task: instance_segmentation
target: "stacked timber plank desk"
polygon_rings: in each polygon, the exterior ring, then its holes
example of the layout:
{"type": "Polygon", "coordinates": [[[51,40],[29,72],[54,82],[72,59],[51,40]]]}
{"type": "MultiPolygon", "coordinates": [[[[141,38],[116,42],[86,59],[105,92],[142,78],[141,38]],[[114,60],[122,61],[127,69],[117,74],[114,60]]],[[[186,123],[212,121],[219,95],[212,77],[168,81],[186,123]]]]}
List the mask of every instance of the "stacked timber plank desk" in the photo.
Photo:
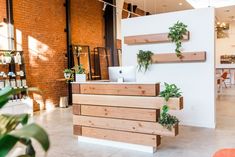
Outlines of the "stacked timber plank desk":
{"type": "MultiPolygon", "coordinates": [[[[170,131],[157,122],[160,115],[160,110],[164,103],[164,98],[158,97],[160,89],[159,83],[132,83],[128,82],[124,83],[108,82],[85,82],[83,83],[72,83],[73,103],[73,126],[74,134],[80,137],[88,137],[97,139],[108,140],[127,143],[152,147],[155,149],[161,142],[161,136],[176,136],[178,133],[178,124],[174,126],[170,131]]],[[[183,108],[183,97],[178,98],[171,98],[168,102],[169,108],[173,110],[179,110],[183,108]]]]}

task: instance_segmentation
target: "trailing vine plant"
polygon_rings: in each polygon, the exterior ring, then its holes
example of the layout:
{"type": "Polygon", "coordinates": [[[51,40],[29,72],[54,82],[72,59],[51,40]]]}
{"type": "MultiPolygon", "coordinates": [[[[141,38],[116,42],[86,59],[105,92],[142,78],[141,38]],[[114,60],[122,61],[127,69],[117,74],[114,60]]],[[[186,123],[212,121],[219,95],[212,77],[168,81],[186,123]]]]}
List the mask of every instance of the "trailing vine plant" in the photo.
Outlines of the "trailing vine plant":
{"type": "Polygon", "coordinates": [[[141,71],[144,69],[144,73],[145,72],[149,69],[149,67],[152,63],[152,58],[151,60],[153,53],[150,51],[139,50],[139,53],[137,54],[138,70],[141,71]]]}
{"type": "Polygon", "coordinates": [[[178,117],[173,116],[168,113],[169,109],[169,106],[168,108],[167,103],[171,97],[177,97],[177,98],[181,96],[181,93],[179,88],[174,84],[169,84],[165,83],[165,90],[161,92],[160,93],[160,97],[164,97],[165,101],[165,104],[162,108],[159,121],[160,124],[165,127],[169,130],[171,130],[174,125],[180,122],[179,121],[177,118],[178,117]]]}
{"type": "Polygon", "coordinates": [[[168,35],[168,39],[169,37],[173,43],[174,42],[176,46],[175,52],[176,52],[177,57],[182,57],[182,54],[180,50],[182,46],[182,42],[184,35],[186,35],[188,31],[187,29],[187,25],[184,24],[184,23],[177,21],[177,23],[176,23],[171,27],[169,29],[170,31],[168,35]]]}

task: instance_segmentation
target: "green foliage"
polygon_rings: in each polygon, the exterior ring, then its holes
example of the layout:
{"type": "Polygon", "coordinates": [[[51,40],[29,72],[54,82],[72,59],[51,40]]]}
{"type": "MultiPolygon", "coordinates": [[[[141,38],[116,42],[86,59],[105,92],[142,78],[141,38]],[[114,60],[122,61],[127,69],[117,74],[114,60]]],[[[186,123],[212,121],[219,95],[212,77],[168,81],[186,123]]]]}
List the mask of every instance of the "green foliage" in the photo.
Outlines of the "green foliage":
{"type": "Polygon", "coordinates": [[[75,65],[72,69],[76,70],[75,71],[75,74],[85,74],[85,69],[84,69],[82,64],[80,65],[75,65]]]}
{"type": "Polygon", "coordinates": [[[72,73],[74,72],[70,69],[66,69],[65,68],[64,73],[72,73]]]}
{"type": "MultiPolygon", "coordinates": [[[[26,146],[26,150],[25,155],[21,156],[35,157],[35,151],[32,145],[31,138],[35,138],[36,142],[37,140],[44,150],[44,151],[48,151],[48,150],[50,146],[49,138],[47,134],[44,130],[44,129],[39,126],[38,125],[33,123],[31,124],[27,124],[28,122],[29,115],[27,114],[13,115],[2,115],[4,114],[0,115],[0,157],[5,157],[14,147],[18,142],[26,146]]],[[[2,108],[8,101],[11,95],[16,93],[20,90],[14,90],[9,87],[7,87],[0,91],[0,108],[2,108]]]]}
{"type": "Polygon", "coordinates": [[[140,71],[142,71],[143,68],[145,72],[147,71],[149,67],[152,63],[152,58],[151,60],[153,53],[151,51],[147,51],[139,50],[139,53],[137,55],[137,59],[139,70],[140,71]]]}
{"type": "Polygon", "coordinates": [[[7,57],[11,57],[12,56],[10,52],[4,52],[4,56],[7,57]]]}
{"type": "Polygon", "coordinates": [[[174,125],[180,122],[179,121],[177,118],[177,117],[170,115],[168,112],[169,109],[167,105],[164,105],[162,109],[162,110],[159,121],[160,124],[165,127],[169,130],[171,130],[174,125]]]}
{"type": "Polygon", "coordinates": [[[187,25],[184,24],[184,23],[177,21],[177,23],[173,25],[173,26],[169,28],[170,31],[168,35],[168,39],[169,37],[173,43],[174,42],[176,44],[176,48],[175,50],[177,57],[181,57],[182,55],[180,49],[182,46],[182,41],[184,34],[185,36],[188,30],[187,29],[187,25]]]}
{"type": "MultiPolygon", "coordinates": [[[[169,109],[169,107],[165,104],[162,108],[162,109],[159,121],[160,124],[170,130],[171,130],[174,125],[180,122],[179,121],[177,118],[178,117],[173,116],[168,113],[169,109]]],[[[171,97],[179,97],[181,96],[181,92],[179,88],[174,84],[163,83],[165,84],[165,90],[160,92],[160,96],[164,98],[166,102],[167,103],[171,97]]]]}
{"type": "Polygon", "coordinates": [[[180,91],[180,87],[179,89],[175,84],[170,84],[164,83],[165,85],[165,90],[161,91],[160,93],[160,97],[164,97],[164,98],[166,102],[170,99],[168,98],[175,97],[180,97],[182,92],[180,91]]]}

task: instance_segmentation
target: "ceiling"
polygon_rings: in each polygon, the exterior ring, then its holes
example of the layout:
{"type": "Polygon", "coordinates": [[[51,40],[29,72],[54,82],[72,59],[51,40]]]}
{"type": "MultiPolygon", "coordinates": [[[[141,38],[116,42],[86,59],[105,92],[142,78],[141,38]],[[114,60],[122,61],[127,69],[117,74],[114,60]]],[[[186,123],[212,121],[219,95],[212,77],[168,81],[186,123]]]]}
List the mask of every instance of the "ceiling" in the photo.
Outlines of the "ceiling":
{"type": "Polygon", "coordinates": [[[229,23],[233,21],[235,21],[235,5],[231,6],[219,8],[216,8],[216,20],[220,22],[225,22],[229,23]]]}
{"type": "Polygon", "coordinates": [[[212,5],[216,7],[216,20],[222,22],[228,22],[235,21],[235,4],[233,5],[231,6],[235,1],[235,0],[125,0],[126,3],[131,3],[141,9],[151,13],[152,14],[168,12],[172,12],[176,11],[192,9],[197,8],[204,8],[209,6],[212,5]],[[225,7],[220,7],[223,6],[227,6],[225,5],[231,5],[229,6],[225,7]]]}
{"type": "Polygon", "coordinates": [[[185,0],[125,0],[126,3],[132,3],[133,5],[137,5],[137,7],[141,9],[151,13],[152,14],[168,12],[178,11],[182,10],[193,9],[193,7],[185,0]]]}

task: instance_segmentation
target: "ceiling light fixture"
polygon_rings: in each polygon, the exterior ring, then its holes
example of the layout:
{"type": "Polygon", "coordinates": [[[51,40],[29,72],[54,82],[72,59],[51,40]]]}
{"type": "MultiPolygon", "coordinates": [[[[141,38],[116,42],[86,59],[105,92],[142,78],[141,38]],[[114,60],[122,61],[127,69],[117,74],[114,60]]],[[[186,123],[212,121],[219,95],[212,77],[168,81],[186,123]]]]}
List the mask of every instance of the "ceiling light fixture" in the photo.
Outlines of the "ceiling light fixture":
{"type": "Polygon", "coordinates": [[[108,3],[104,2],[103,9],[101,10],[105,11],[107,6],[107,4],[108,3]]]}
{"type": "Polygon", "coordinates": [[[181,3],[177,3],[181,6],[184,4],[180,2],[181,3]]]}
{"type": "Polygon", "coordinates": [[[228,6],[235,5],[235,1],[233,0],[186,0],[187,2],[195,8],[205,8],[209,6],[212,7],[218,8],[228,6]]]}

